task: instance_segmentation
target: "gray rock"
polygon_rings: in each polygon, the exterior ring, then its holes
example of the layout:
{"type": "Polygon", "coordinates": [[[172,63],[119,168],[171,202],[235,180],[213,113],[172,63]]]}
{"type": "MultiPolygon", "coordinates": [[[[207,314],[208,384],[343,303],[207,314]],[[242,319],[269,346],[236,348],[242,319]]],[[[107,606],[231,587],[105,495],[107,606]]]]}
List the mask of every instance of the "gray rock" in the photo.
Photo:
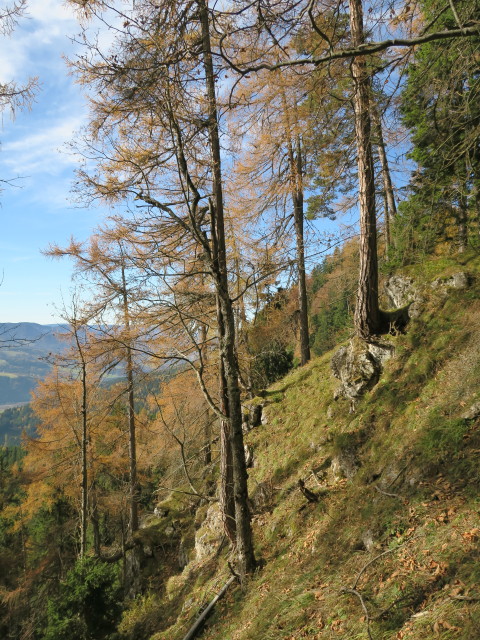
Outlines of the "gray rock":
{"type": "Polygon", "coordinates": [[[456,289],[461,290],[469,287],[469,279],[468,275],[464,272],[458,272],[447,278],[439,278],[435,280],[430,284],[432,288],[441,292],[446,293],[448,289],[456,289]]]}
{"type": "Polygon", "coordinates": [[[410,304],[408,310],[408,315],[410,319],[415,319],[419,318],[423,311],[424,307],[424,302],[425,302],[423,298],[419,296],[419,297],[410,304]]]}
{"type": "Polygon", "coordinates": [[[340,380],[341,385],[335,392],[334,399],[344,396],[354,402],[377,383],[383,369],[384,363],[394,354],[394,346],[387,341],[378,341],[367,343],[357,339],[352,339],[348,345],[340,348],[334,355],[331,362],[332,371],[335,377],[340,380]]]}
{"type": "Polygon", "coordinates": [[[394,275],[387,279],[384,285],[384,291],[392,307],[400,310],[408,306],[405,310],[406,318],[415,319],[419,317],[423,311],[424,304],[425,300],[412,277],[398,275],[394,275]]]}
{"type": "Polygon", "coordinates": [[[182,606],[182,613],[183,613],[191,609],[195,602],[195,600],[192,596],[191,598],[187,598],[184,602],[182,606]]]}
{"type": "Polygon", "coordinates": [[[375,547],[375,542],[372,530],[371,529],[367,529],[362,533],[361,538],[361,542],[363,547],[368,551],[372,551],[375,547]]]}
{"type": "Polygon", "coordinates": [[[480,402],[475,402],[469,409],[463,413],[461,417],[466,420],[474,420],[480,417],[480,402]]]}
{"type": "Polygon", "coordinates": [[[391,305],[396,308],[403,307],[416,299],[418,295],[418,291],[414,285],[414,280],[409,277],[398,275],[393,275],[387,279],[384,285],[384,290],[391,305]]]}
{"type": "Polygon", "coordinates": [[[224,536],[224,528],[220,506],[218,503],[214,503],[208,508],[205,520],[195,534],[195,552],[197,560],[201,560],[211,555],[216,551],[224,536]]]}
{"type": "Polygon", "coordinates": [[[245,458],[246,468],[250,468],[254,466],[254,455],[253,448],[249,445],[245,444],[244,446],[245,458]]]}

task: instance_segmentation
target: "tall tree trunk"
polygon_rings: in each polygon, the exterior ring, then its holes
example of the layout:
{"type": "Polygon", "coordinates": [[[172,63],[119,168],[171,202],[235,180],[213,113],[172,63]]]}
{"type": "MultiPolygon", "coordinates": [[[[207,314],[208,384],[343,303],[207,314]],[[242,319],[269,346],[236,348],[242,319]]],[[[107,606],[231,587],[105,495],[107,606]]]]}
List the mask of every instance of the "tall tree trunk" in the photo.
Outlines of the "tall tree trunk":
{"type": "MultiPolygon", "coordinates": [[[[235,545],[236,541],[236,528],[233,471],[232,439],[230,429],[230,416],[228,390],[223,359],[222,355],[220,355],[219,366],[220,400],[222,412],[226,419],[220,419],[220,490],[219,494],[223,525],[225,533],[232,544],[235,545]]],[[[220,302],[217,295],[217,324],[220,343],[224,342],[225,330],[223,316],[220,306],[220,302]]]]}
{"type": "Polygon", "coordinates": [[[391,223],[396,214],[396,205],[391,177],[383,134],[381,119],[376,104],[372,98],[371,105],[371,111],[372,121],[374,126],[376,142],[380,161],[383,182],[385,203],[385,227],[386,249],[387,259],[391,244],[391,223]]]}
{"type": "Polygon", "coordinates": [[[88,508],[88,430],[87,407],[87,369],[82,347],[78,334],[78,327],[74,326],[74,336],[80,359],[80,371],[82,391],[81,412],[81,431],[82,435],[81,440],[81,516],[80,539],[80,557],[84,557],[87,549],[88,508]]]}
{"type": "MultiPolygon", "coordinates": [[[[357,152],[360,216],[360,269],[355,316],[355,329],[358,336],[366,341],[380,330],[380,315],[378,299],[378,273],[375,194],[374,174],[371,137],[371,124],[369,104],[370,92],[370,79],[364,57],[354,57],[351,65],[355,91],[353,97],[355,113],[355,125],[357,152]]],[[[352,37],[352,46],[357,47],[364,43],[362,0],[349,0],[350,12],[350,26],[352,37]]]]}
{"type": "Polygon", "coordinates": [[[208,9],[205,0],[198,0],[202,34],[203,61],[205,73],[208,107],[208,122],[213,178],[212,239],[215,249],[212,264],[212,273],[214,277],[218,300],[224,323],[224,335],[220,337],[220,350],[224,368],[229,407],[229,436],[232,446],[233,480],[235,509],[237,566],[239,573],[243,575],[253,572],[256,565],[254,554],[248,497],[247,478],[242,428],[242,419],[239,384],[239,372],[237,356],[235,349],[235,320],[232,303],[229,293],[226,254],[220,147],[214,71],[210,40],[210,29],[208,9]]]}
{"type": "Polygon", "coordinates": [[[124,323],[126,334],[126,354],[125,358],[126,364],[127,386],[128,419],[129,433],[129,464],[130,480],[129,495],[130,517],[130,530],[132,533],[138,530],[139,525],[138,516],[138,502],[137,471],[136,438],[136,424],[135,411],[134,388],[133,363],[131,343],[131,328],[125,272],[123,264],[121,268],[122,280],[122,297],[123,305],[124,323]]]}
{"type": "Polygon", "coordinates": [[[304,237],[304,199],[303,176],[303,157],[301,140],[298,132],[295,138],[295,150],[292,135],[292,130],[290,125],[289,108],[285,91],[281,89],[283,108],[287,124],[287,140],[288,156],[292,189],[291,195],[293,204],[293,211],[296,246],[296,255],[298,286],[298,303],[300,346],[300,359],[303,367],[311,358],[308,316],[308,302],[306,281],[304,237]]]}
{"type": "Polygon", "coordinates": [[[98,506],[94,487],[92,487],[91,497],[92,496],[91,520],[93,532],[93,542],[94,552],[97,557],[99,557],[101,552],[100,528],[99,523],[98,506]]]}
{"type": "Polygon", "coordinates": [[[302,178],[303,172],[302,151],[300,137],[297,135],[295,166],[296,164],[297,187],[293,195],[294,213],[294,222],[296,241],[296,254],[298,286],[299,325],[300,339],[300,346],[301,366],[305,365],[309,361],[311,356],[310,352],[308,314],[308,304],[306,280],[304,239],[304,201],[303,182],[302,178]]]}

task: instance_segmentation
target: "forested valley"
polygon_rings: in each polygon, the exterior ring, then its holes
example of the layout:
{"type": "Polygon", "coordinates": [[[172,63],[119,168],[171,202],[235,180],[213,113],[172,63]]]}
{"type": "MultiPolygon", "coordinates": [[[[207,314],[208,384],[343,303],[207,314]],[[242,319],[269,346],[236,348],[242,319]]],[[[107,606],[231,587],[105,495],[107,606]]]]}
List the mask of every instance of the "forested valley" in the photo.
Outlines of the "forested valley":
{"type": "MultiPolygon", "coordinates": [[[[64,351],[49,354],[49,367],[22,413],[31,425],[18,445],[0,447],[0,638],[21,640],[266,640],[478,638],[480,623],[479,517],[480,385],[480,5],[477,0],[382,1],[274,0],[215,2],[204,0],[67,0],[77,10],[83,53],[66,62],[89,99],[88,123],[71,144],[81,161],[71,198],[83,206],[108,205],[110,214],[87,240],[43,247],[46,258],[72,265],[75,290],[63,311],[64,351]]],[[[36,86],[0,85],[3,107],[28,107],[36,86]]],[[[20,1],[0,13],[3,34],[13,28],[28,4],[20,1]]]]}

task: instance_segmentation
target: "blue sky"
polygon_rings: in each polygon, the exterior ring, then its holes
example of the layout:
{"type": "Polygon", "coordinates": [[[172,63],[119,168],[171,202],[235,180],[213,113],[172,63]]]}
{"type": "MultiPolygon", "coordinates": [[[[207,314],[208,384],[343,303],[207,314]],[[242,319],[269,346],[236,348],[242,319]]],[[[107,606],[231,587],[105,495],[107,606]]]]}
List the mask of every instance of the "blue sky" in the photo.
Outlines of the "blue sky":
{"type": "MultiPolygon", "coordinates": [[[[74,14],[61,0],[29,0],[27,15],[9,38],[0,38],[0,81],[26,82],[29,77],[38,76],[40,88],[31,110],[17,113],[14,120],[5,111],[0,132],[0,177],[3,181],[18,178],[15,186],[6,186],[0,196],[0,216],[2,232],[0,236],[0,273],[4,274],[0,289],[0,322],[15,322],[26,321],[47,324],[61,321],[59,313],[63,300],[68,304],[70,298],[72,265],[68,260],[54,261],[42,255],[41,251],[51,243],[66,245],[72,235],[81,240],[86,239],[107,212],[99,209],[84,209],[75,205],[70,192],[77,160],[67,151],[66,144],[73,139],[86,119],[86,104],[79,89],[69,74],[63,55],[73,56],[79,48],[71,39],[81,31],[74,14]]],[[[110,34],[103,32],[100,38],[108,44],[110,34]]],[[[323,223],[324,227],[335,227],[334,223],[323,223]]]]}
{"type": "Polygon", "coordinates": [[[6,110],[2,115],[0,158],[0,177],[3,181],[18,178],[15,186],[6,186],[0,196],[0,272],[4,273],[0,292],[0,322],[29,321],[43,323],[58,322],[59,315],[55,308],[62,305],[62,297],[68,302],[71,285],[71,264],[67,261],[53,261],[40,253],[51,243],[66,244],[71,235],[81,239],[86,238],[106,212],[96,209],[80,209],[73,204],[70,193],[76,162],[64,147],[80,128],[86,115],[86,108],[80,90],[69,75],[62,54],[74,55],[76,47],[70,39],[80,31],[73,13],[59,0],[30,0],[27,14],[10,37],[0,39],[0,81],[5,82],[12,80],[22,83],[32,76],[39,76],[40,89],[30,111],[18,112],[14,120],[6,110]]]}
{"type": "MultiPolygon", "coordinates": [[[[81,31],[72,9],[65,7],[63,0],[29,0],[28,12],[10,37],[0,37],[0,82],[26,82],[29,77],[38,76],[40,88],[30,111],[19,112],[13,120],[8,112],[3,112],[0,133],[0,180],[16,180],[16,186],[5,186],[0,196],[0,273],[3,277],[0,288],[0,322],[30,321],[45,324],[61,321],[59,310],[64,299],[67,304],[70,298],[72,265],[68,260],[53,261],[40,253],[51,243],[66,245],[72,235],[79,240],[86,239],[108,212],[104,210],[80,208],[74,204],[71,192],[77,160],[68,152],[66,145],[86,121],[87,113],[85,99],[69,74],[63,55],[74,56],[79,47],[71,40],[81,31]]],[[[321,230],[332,232],[338,228],[336,223],[323,220],[314,225],[321,230]]],[[[110,41],[109,32],[102,32],[101,37],[104,44],[110,41]]],[[[351,218],[342,222],[351,225],[351,218]]]]}

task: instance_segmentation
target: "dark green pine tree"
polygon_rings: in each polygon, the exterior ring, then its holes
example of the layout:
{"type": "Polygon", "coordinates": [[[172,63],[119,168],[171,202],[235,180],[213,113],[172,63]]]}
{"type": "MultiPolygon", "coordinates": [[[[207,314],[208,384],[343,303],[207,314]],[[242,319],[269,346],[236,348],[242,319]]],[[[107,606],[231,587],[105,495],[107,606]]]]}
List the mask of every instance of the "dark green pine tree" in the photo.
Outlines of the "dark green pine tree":
{"type": "MultiPolygon", "coordinates": [[[[413,146],[410,156],[419,166],[413,177],[411,197],[401,206],[395,227],[397,250],[412,254],[411,250],[431,252],[437,242],[450,239],[461,253],[466,249],[471,229],[479,227],[480,204],[480,152],[478,143],[480,131],[480,68],[478,64],[479,38],[460,38],[421,45],[415,53],[415,60],[409,67],[401,101],[402,120],[410,131],[413,146]]],[[[436,28],[453,28],[467,25],[480,17],[480,1],[458,4],[455,14],[451,9],[442,13],[436,23],[436,28]]],[[[438,0],[427,0],[422,2],[426,23],[438,13],[438,0]]]]}

